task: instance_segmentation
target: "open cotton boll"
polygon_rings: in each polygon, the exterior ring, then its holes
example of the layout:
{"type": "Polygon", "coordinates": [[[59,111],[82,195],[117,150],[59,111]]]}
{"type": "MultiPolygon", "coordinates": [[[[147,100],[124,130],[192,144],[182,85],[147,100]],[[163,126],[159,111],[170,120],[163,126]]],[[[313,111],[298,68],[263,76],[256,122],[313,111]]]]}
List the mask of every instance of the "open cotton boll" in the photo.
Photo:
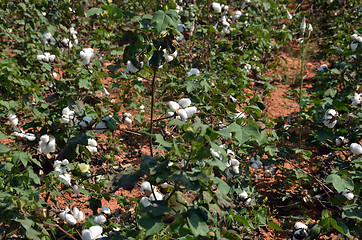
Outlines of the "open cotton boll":
{"type": "Polygon", "coordinates": [[[11,123],[13,126],[17,126],[19,121],[16,115],[12,114],[13,115],[9,115],[8,118],[11,123]]]}
{"type": "Polygon", "coordinates": [[[354,93],[354,97],[351,99],[352,101],[351,105],[353,106],[360,105],[362,101],[362,93],[354,93]]]}
{"type": "Polygon", "coordinates": [[[189,72],[187,72],[187,77],[194,75],[196,75],[196,76],[200,74],[200,70],[199,70],[196,68],[191,68],[189,72]]]}
{"type": "Polygon", "coordinates": [[[346,200],[352,200],[354,198],[354,194],[352,192],[351,193],[349,189],[347,189],[343,191],[342,194],[344,196],[348,199],[346,200]]]}
{"type": "Polygon", "coordinates": [[[235,12],[235,13],[232,19],[234,21],[235,21],[241,17],[242,13],[242,12],[238,10],[236,11],[235,12]]]}
{"type": "Polygon", "coordinates": [[[139,107],[141,112],[145,112],[145,107],[146,106],[142,105],[139,107]]]}
{"type": "Polygon", "coordinates": [[[189,107],[185,108],[185,109],[187,116],[187,118],[191,118],[197,111],[197,108],[195,107],[189,107]]]}
{"type": "Polygon", "coordinates": [[[317,68],[317,71],[320,72],[326,72],[324,71],[328,70],[328,66],[326,64],[322,64],[321,66],[317,68]]]}
{"type": "Polygon", "coordinates": [[[94,51],[93,48],[85,48],[80,52],[80,56],[83,60],[84,65],[89,65],[91,59],[95,57],[94,51]]]}
{"type": "Polygon", "coordinates": [[[294,226],[295,229],[308,229],[308,228],[304,223],[300,222],[296,222],[294,226]]]}
{"type": "Polygon", "coordinates": [[[244,189],[239,195],[239,197],[243,200],[244,200],[248,198],[248,195],[246,191],[244,189]]]}
{"type": "Polygon", "coordinates": [[[328,127],[328,128],[332,128],[336,125],[337,121],[338,113],[336,110],[332,109],[328,109],[324,116],[324,122],[323,120],[324,125],[328,127]]]}
{"type": "Polygon", "coordinates": [[[140,201],[141,204],[145,207],[151,206],[152,203],[150,201],[148,197],[142,197],[140,201]]]}
{"type": "Polygon", "coordinates": [[[89,138],[88,141],[88,145],[85,147],[92,153],[96,153],[97,151],[97,143],[95,139],[93,139],[89,138]]]}
{"type": "Polygon", "coordinates": [[[356,143],[352,143],[350,146],[350,149],[353,154],[360,155],[362,154],[362,146],[360,144],[356,143]]]}
{"type": "Polygon", "coordinates": [[[23,132],[14,132],[14,135],[17,137],[21,138],[25,138],[25,133],[23,132]]]}
{"type": "Polygon", "coordinates": [[[179,100],[178,104],[183,108],[189,107],[191,104],[191,100],[188,98],[183,98],[179,100]]]}
{"type": "Polygon", "coordinates": [[[355,42],[352,42],[350,46],[351,46],[351,50],[354,51],[356,50],[358,46],[358,42],[357,41],[353,41],[355,42]]]}
{"type": "Polygon", "coordinates": [[[93,240],[104,237],[102,236],[103,228],[101,226],[93,226],[88,229],[82,231],[82,240],[93,240]]]}
{"type": "Polygon", "coordinates": [[[150,197],[150,201],[158,201],[163,200],[163,195],[160,193],[156,191],[153,192],[155,193],[152,193],[150,197]]]}
{"type": "Polygon", "coordinates": [[[25,133],[25,136],[24,136],[27,140],[32,141],[34,141],[36,138],[35,134],[29,133],[25,133]]]}
{"type": "Polygon", "coordinates": [[[69,224],[70,225],[75,225],[77,222],[75,218],[72,214],[67,213],[65,216],[65,222],[69,224]]]}
{"type": "Polygon", "coordinates": [[[222,9],[221,5],[219,4],[221,3],[213,2],[212,5],[213,10],[217,13],[221,13],[222,9]]]}
{"type": "Polygon", "coordinates": [[[59,213],[59,217],[61,220],[65,220],[66,218],[66,214],[71,210],[67,207],[65,210],[59,213]]]}
{"type": "MultiPolygon", "coordinates": [[[[137,69],[129,59],[127,62],[127,68],[125,69],[124,70],[125,73],[137,73],[139,71],[138,67],[137,69]]],[[[143,63],[142,61],[141,64],[141,68],[143,64],[143,63]]]]}
{"type": "Polygon", "coordinates": [[[106,207],[107,206],[102,206],[102,213],[106,214],[110,214],[111,212],[110,208],[106,207]]]}
{"type": "Polygon", "coordinates": [[[43,55],[37,55],[37,60],[40,61],[44,60],[45,56],[43,55]]]}
{"type": "Polygon", "coordinates": [[[107,220],[105,216],[101,214],[101,215],[96,216],[93,221],[94,221],[95,224],[100,225],[104,224],[107,220]]]}
{"type": "Polygon", "coordinates": [[[357,40],[358,36],[356,33],[351,35],[351,40],[353,41],[357,40]]]}
{"type": "Polygon", "coordinates": [[[132,125],[133,122],[131,118],[127,117],[124,119],[125,124],[130,125],[132,125]]]}
{"type": "Polygon", "coordinates": [[[216,152],[213,148],[210,148],[210,152],[212,156],[219,158],[221,160],[222,160],[222,156],[220,152],[216,152]]]}
{"type": "Polygon", "coordinates": [[[182,121],[186,121],[188,118],[187,113],[185,109],[179,109],[177,112],[178,116],[180,117],[182,121]]]}
{"type": "Polygon", "coordinates": [[[141,192],[143,192],[148,195],[152,193],[152,188],[153,188],[151,184],[147,181],[146,181],[142,183],[140,189],[141,192]]]}
{"type": "Polygon", "coordinates": [[[73,214],[75,218],[78,222],[80,222],[84,219],[84,215],[83,211],[81,211],[76,207],[74,207],[72,213],[73,211],[73,214]]]}
{"type": "Polygon", "coordinates": [[[287,15],[287,19],[290,20],[293,18],[293,17],[287,9],[286,11],[287,15]]]}
{"type": "Polygon", "coordinates": [[[338,136],[340,137],[336,138],[335,142],[337,147],[341,147],[342,146],[346,143],[346,139],[342,136],[338,136]]]}
{"type": "Polygon", "coordinates": [[[177,110],[181,108],[181,107],[177,102],[171,101],[168,103],[168,107],[169,107],[171,111],[175,112],[177,110]]]}
{"type": "Polygon", "coordinates": [[[66,173],[64,174],[60,174],[59,176],[63,181],[66,185],[71,186],[71,178],[70,174],[66,173]]]}

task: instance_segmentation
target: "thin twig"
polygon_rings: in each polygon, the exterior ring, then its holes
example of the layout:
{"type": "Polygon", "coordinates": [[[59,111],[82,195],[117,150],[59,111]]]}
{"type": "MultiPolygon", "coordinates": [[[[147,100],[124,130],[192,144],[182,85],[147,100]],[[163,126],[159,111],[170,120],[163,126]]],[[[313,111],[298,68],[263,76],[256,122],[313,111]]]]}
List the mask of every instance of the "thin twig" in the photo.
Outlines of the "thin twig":
{"type": "Polygon", "coordinates": [[[150,142],[150,153],[153,158],[153,148],[152,144],[153,138],[152,136],[153,132],[153,121],[154,105],[154,98],[155,86],[155,82],[157,70],[154,70],[153,78],[152,80],[152,84],[151,101],[151,112],[150,129],[150,133],[151,135],[149,140],[150,142]]]}
{"type": "Polygon", "coordinates": [[[62,231],[72,239],[74,240],[78,240],[76,238],[71,235],[65,230],[62,228],[57,224],[55,224],[44,222],[45,225],[47,225],[51,226],[56,227],[62,231]]]}

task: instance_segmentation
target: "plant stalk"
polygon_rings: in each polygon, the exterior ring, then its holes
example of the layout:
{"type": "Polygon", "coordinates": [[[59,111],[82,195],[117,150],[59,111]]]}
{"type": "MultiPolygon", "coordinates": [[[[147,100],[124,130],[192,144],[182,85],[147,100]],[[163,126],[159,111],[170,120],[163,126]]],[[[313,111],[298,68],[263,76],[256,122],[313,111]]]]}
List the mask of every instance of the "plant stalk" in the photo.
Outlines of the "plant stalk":
{"type": "Polygon", "coordinates": [[[153,122],[154,104],[154,98],[155,86],[155,82],[157,70],[154,70],[153,79],[152,77],[152,82],[151,105],[151,112],[150,129],[150,133],[151,135],[149,140],[150,148],[150,153],[153,158],[153,146],[152,142],[153,138],[152,136],[153,132],[153,122]]]}
{"type": "Polygon", "coordinates": [[[304,62],[305,58],[304,53],[304,42],[302,42],[301,45],[301,56],[300,75],[300,80],[299,99],[299,114],[298,118],[299,132],[299,143],[301,149],[302,147],[302,121],[301,117],[302,113],[302,103],[303,97],[302,92],[304,76],[304,62]]]}

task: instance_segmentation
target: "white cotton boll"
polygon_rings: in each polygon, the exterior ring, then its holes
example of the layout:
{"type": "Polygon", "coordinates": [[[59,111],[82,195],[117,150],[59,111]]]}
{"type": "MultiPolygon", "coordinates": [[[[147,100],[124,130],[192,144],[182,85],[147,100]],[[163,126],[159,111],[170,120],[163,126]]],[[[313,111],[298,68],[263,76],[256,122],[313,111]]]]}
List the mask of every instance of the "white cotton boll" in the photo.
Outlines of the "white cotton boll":
{"type": "Polygon", "coordinates": [[[156,191],[155,192],[151,194],[150,199],[152,201],[158,201],[163,200],[163,195],[160,193],[156,191]]]}
{"type": "Polygon", "coordinates": [[[317,68],[318,73],[319,72],[323,72],[327,70],[328,70],[328,66],[326,64],[322,64],[321,66],[317,68]]]}
{"type": "Polygon", "coordinates": [[[127,117],[124,119],[125,124],[130,125],[132,125],[133,122],[131,118],[127,117]]]}
{"type": "Polygon", "coordinates": [[[73,214],[75,218],[78,222],[82,221],[84,219],[84,215],[83,211],[81,211],[76,207],[74,207],[73,210],[73,214]]]}
{"type": "Polygon", "coordinates": [[[19,121],[18,120],[17,116],[15,115],[9,115],[8,118],[13,126],[17,126],[19,121]]]}
{"type": "Polygon", "coordinates": [[[187,118],[191,118],[197,111],[197,108],[195,107],[189,107],[185,108],[185,109],[187,116],[187,118]]]}
{"type": "Polygon", "coordinates": [[[293,17],[288,10],[286,11],[287,15],[287,19],[290,20],[293,18],[293,17]]]}
{"type": "Polygon", "coordinates": [[[336,125],[337,121],[338,113],[336,110],[332,109],[328,109],[325,114],[324,117],[324,122],[323,120],[324,125],[328,127],[328,128],[332,128],[336,125]]]}
{"type": "Polygon", "coordinates": [[[52,34],[48,31],[46,31],[43,33],[43,37],[48,40],[52,38],[52,34]]]}
{"type": "Polygon", "coordinates": [[[251,164],[251,167],[255,169],[259,169],[260,166],[254,162],[254,163],[251,164]]]}
{"type": "Polygon", "coordinates": [[[327,0],[327,4],[329,4],[333,3],[334,0],[327,0]]]}
{"type": "Polygon", "coordinates": [[[139,107],[141,112],[145,112],[145,107],[146,106],[142,105],[139,107]]]}
{"type": "Polygon", "coordinates": [[[97,147],[87,146],[85,147],[89,150],[90,154],[91,152],[92,154],[97,152],[97,147]]]}
{"type": "Polygon", "coordinates": [[[184,38],[184,36],[182,34],[181,36],[179,36],[175,39],[179,42],[181,42],[184,38]]]}
{"type": "Polygon", "coordinates": [[[50,55],[49,57],[49,61],[52,62],[54,62],[55,58],[55,55],[50,55]]]}
{"type": "Polygon", "coordinates": [[[58,75],[56,72],[53,72],[51,75],[53,79],[56,79],[58,75]]]}
{"type": "Polygon", "coordinates": [[[93,240],[91,233],[88,229],[84,230],[82,232],[82,238],[81,236],[82,240],[93,240]]]}
{"type": "Polygon", "coordinates": [[[148,197],[142,197],[140,201],[141,204],[145,207],[147,207],[151,205],[151,203],[148,197]]]}
{"type": "Polygon", "coordinates": [[[362,100],[362,93],[354,93],[354,97],[351,99],[352,101],[351,105],[353,106],[361,104],[362,100]]]}
{"type": "Polygon", "coordinates": [[[213,2],[212,5],[213,10],[217,13],[221,13],[222,8],[221,7],[220,3],[213,2]]]}
{"type": "Polygon", "coordinates": [[[227,155],[232,157],[235,158],[235,152],[229,149],[227,149],[227,154],[226,152],[227,155]]]}
{"type": "Polygon", "coordinates": [[[227,21],[227,17],[228,16],[224,15],[221,17],[221,21],[223,25],[223,26],[228,27],[230,26],[229,22],[227,21]]]}
{"type": "Polygon", "coordinates": [[[239,166],[233,166],[231,167],[232,169],[235,174],[239,174],[239,166]]]}
{"type": "Polygon", "coordinates": [[[222,157],[221,153],[217,152],[212,148],[210,148],[210,152],[212,156],[219,158],[221,158],[222,157]]]}
{"type": "Polygon", "coordinates": [[[50,137],[48,144],[49,152],[55,152],[56,150],[56,143],[55,138],[50,137]]]}
{"type": "MultiPolygon", "coordinates": [[[[100,226],[93,226],[88,229],[88,230],[90,234],[90,236],[92,240],[102,237],[103,228],[100,226]]],[[[83,233],[84,229],[82,232],[82,240],[89,240],[87,239],[83,239],[83,233]]]]}
{"type": "Polygon", "coordinates": [[[358,36],[356,40],[358,43],[362,43],[362,36],[358,36]]]}
{"type": "Polygon", "coordinates": [[[354,41],[355,42],[352,42],[350,46],[351,46],[351,50],[354,51],[356,50],[358,46],[358,42],[354,41]]]}
{"type": "Polygon", "coordinates": [[[132,117],[132,115],[130,113],[126,112],[124,114],[123,112],[123,117],[132,117]]]}
{"type": "Polygon", "coordinates": [[[35,134],[30,133],[26,133],[24,137],[28,140],[30,141],[34,141],[36,138],[35,134]]]}
{"type": "Polygon", "coordinates": [[[350,149],[353,154],[360,155],[362,154],[362,146],[360,144],[356,143],[352,143],[350,146],[350,149]]]}
{"type": "Polygon", "coordinates": [[[148,196],[152,191],[152,187],[151,184],[147,181],[146,181],[142,183],[140,189],[141,192],[145,192],[148,196]]]}
{"type": "Polygon", "coordinates": [[[335,142],[337,147],[339,147],[343,146],[346,141],[344,137],[342,136],[338,136],[340,137],[336,138],[335,142]]]}
{"type": "Polygon", "coordinates": [[[245,203],[246,205],[250,205],[252,201],[252,199],[250,198],[248,198],[245,203]]]}
{"type": "Polygon", "coordinates": [[[59,217],[61,220],[65,220],[66,218],[66,214],[71,210],[67,207],[65,210],[60,213],[59,212],[59,217]]]}
{"type": "Polygon", "coordinates": [[[77,185],[73,185],[72,188],[75,194],[80,194],[79,186],[77,185]]]}
{"type": "Polygon", "coordinates": [[[191,100],[188,98],[183,98],[179,100],[178,103],[182,108],[186,108],[190,106],[191,104],[191,100]]]}
{"type": "Polygon", "coordinates": [[[300,222],[296,222],[294,226],[295,229],[304,229],[305,230],[309,228],[304,224],[305,223],[300,222]]]}
{"type": "Polygon", "coordinates": [[[88,141],[88,146],[97,147],[97,141],[95,139],[89,138],[88,141]]]}
{"type": "Polygon", "coordinates": [[[102,213],[106,214],[110,214],[111,212],[110,208],[106,207],[107,206],[102,206],[102,213]]]}
{"type": "Polygon", "coordinates": [[[351,193],[349,189],[347,189],[343,191],[342,194],[342,195],[346,197],[348,201],[353,199],[354,198],[354,194],[352,192],[351,193]]]}
{"type": "Polygon", "coordinates": [[[169,117],[171,117],[175,115],[175,113],[173,112],[168,112],[167,115],[169,117]]]}
{"type": "Polygon", "coordinates": [[[135,67],[131,61],[129,59],[127,62],[127,68],[125,69],[124,70],[125,73],[135,73],[139,71],[139,69],[135,67]]]}
{"type": "Polygon", "coordinates": [[[240,198],[244,200],[248,198],[248,195],[246,191],[244,189],[239,195],[240,198]]]}
{"type": "Polygon", "coordinates": [[[37,60],[40,61],[44,60],[45,56],[46,55],[37,55],[37,60]]]}
{"type": "Polygon", "coordinates": [[[56,40],[53,36],[50,40],[50,45],[54,46],[56,44],[56,40]]]}
{"type": "Polygon", "coordinates": [[[241,17],[242,13],[242,12],[238,10],[236,11],[235,12],[235,13],[232,19],[234,21],[235,21],[241,17]]]}
{"type": "Polygon", "coordinates": [[[196,76],[200,74],[200,70],[199,70],[196,68],[191,68],[189,72],[187,72],[187,77],[194,75],[196,75],[196,76]]]}
{"type": "Polygon", "coordinates": [[[185,31],[186,30],[186,26],[183,24],[178,24],[177,26],[177,30],[181,33],[185,31]]]}
{"type": "Polygon", "coordinates": [[[351,37],[352,42],[353,41],[357,40],[358,36],[357,34],[352,34],[351,37]]]}
{"type": "Polygon", "coordinates": [[[94,51],[93,48],[87,48],[83,49],[80,53],[80,56],[83,60],[84,65],[88,65],[89,64],[91,59],[95,57],[94,51]]]}
{"type": "Polygon", "coordinates": [[[40,141],[47,143],[48,143],[50,138],[49,135],[43,135],[40,137],[40,141]]]}
{"type": "Polygon", "coordinates": [[[21,132],[14,132],[14,135],[17,137],[21,138],[25,138],[25,133],[21,132]]]}
{"type": "Polygon", "coordinates": [[[66,174],[68,173],[64,174],[60,174],[59,176],[63,181],[64,179],[65,184],[69,186],[71,185],[71,178],[70,174],[66,174]]]}
{"type": "Polygon", "coordinates": [[[186,121],[188,119],[187,112],[186,113],[185,109],[179,109],[177,112],[178,116],[180,117],[182,121],[186,121]]]}
{"type": "Polygon", "coordinates": [[[98,225],[100,225],[104,224],[107,220],[105,216],[103,215],[99,215],[94,218],[94,223],[98,225]]]}
{"type": "Polygon", "coordinates": [[[171,101],[168,103],[168,107],[169,107],[171,111],[175,112],[177,110],[181,108],[181,107],[177,102],[171,101]]]}
{"type": "Polygon", "coordinates": [[[231,179],[233,176],[231,172],[230,173],[230,168],[227,168],[225,171],[226,177],[227,179],[231,179]]]}
{"type": "Polygon", "coordinates": [[[304,16],[300,26],[300,30],[302,34],[304,34],[306,29],[306,23],[305,18],[304,16]]]}
{"type": "Polygon", "coordinates": [[[332,128],[336,125],[337,121],[338,120],[329,121],[331,120],[324,120],[324,122],[323,122],[326,127],[331,128],[332,128]]]}
{"type": "Polygon", "coordinates": [[[65,217],[65,221],[70,225],[75,225],[77,222],[73,215],[71,214],[66,214],[65,217]]]}
{"type": "Polygon", "coordinates": [[[74,113],[74,111],[72,111],[68,108],[70,107],[67,107],[62,110],[62,115],[73,115],[74,113]]]}

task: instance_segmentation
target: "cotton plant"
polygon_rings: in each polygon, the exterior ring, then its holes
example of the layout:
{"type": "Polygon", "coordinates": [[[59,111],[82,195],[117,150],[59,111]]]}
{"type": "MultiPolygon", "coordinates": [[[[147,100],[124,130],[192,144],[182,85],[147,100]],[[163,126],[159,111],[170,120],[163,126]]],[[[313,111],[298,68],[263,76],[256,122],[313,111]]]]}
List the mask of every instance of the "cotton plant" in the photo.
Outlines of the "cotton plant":
{"type": "Polygon", "coordinates": [[[97,141],[95,139],[89,138],[88,139],[88,145],[86,147],[92,154],[97,152],[97,141]]]}
{"type": "Polygon", "coordinates": [[[36,57],[38,61],[50,62],[54,62],[55,60],[55,55],[51,54],[48,52],[44,52],[44,54],[40,54],[36,56],[38,57],[36,57]]]}
{"type": "Polygon", "coordinates": [[[43,134],[40,138],[39,144],[38,151],[45,154],[46,155],[50,153],[52,153],[56,151],[56,143],[55,138],[46,134],[44,136],[43,134]]]}
{"type": "Polygon", "coordinates": [[[336,110],[332,109],[328,109],[325,114],[324,117],[324,118],[323,122],[325,126],[329,128],[333,128],[336,124],[338,119],[338,112],[336,110]]]}
{"type": "Polygon", "coordinates": [[[73,123],[77,124],[78,122],[78,120],[75,115],[75,112],[69,109],[71,108],[67,107],[62,110],[62,120],[66,123],[72,122],[73,123]]]}
{"type": "Polygon", "coordinates": [[[85,48],[80,52],[80,56],[83,61],[83,63],[86,67],[87,66],[90,64],[90,60],[94,58],[95,56],[95,54],[93,48],[85,48]]]}
{"type": "Polygon", "coordinates": [[[78,223],[82,222],[84,219],[84,215],[83,211],[81,211],[76,207],[75,206],[72,210],[72,213],[70,213],[70,209],[68,208],[67,208],[59,214],[59,218],[66,222],[68,224],[73,226],[77,224],[78,223]]]}
{"type": "Polygon", "coordinates": [[[260,159],[262,158],[258,155],[257,154],[254,158],[254,156],[250,158],[251,167],[255,169],[259,169],[263,164],[261,160],[260,159]]]}
{"type": "Polygon", "coordinates": [[[350,146],[350,149],[352,153],[358,155],[362,155],[362,146],[360,144],[356,143],[352,143],[350,146]]]}
{"type": "Polygon", "coordinates": [[[185,121],[190,118],[197,112],[197,108],[193,106],[194,107],[190,107],[191,103],[191,100],[188,98],[182,98],[177,102],[171,101],[168,103],[168,107],[170,108],[172,112],[177,114],[179,118],[183,121],[185,121]]]}

